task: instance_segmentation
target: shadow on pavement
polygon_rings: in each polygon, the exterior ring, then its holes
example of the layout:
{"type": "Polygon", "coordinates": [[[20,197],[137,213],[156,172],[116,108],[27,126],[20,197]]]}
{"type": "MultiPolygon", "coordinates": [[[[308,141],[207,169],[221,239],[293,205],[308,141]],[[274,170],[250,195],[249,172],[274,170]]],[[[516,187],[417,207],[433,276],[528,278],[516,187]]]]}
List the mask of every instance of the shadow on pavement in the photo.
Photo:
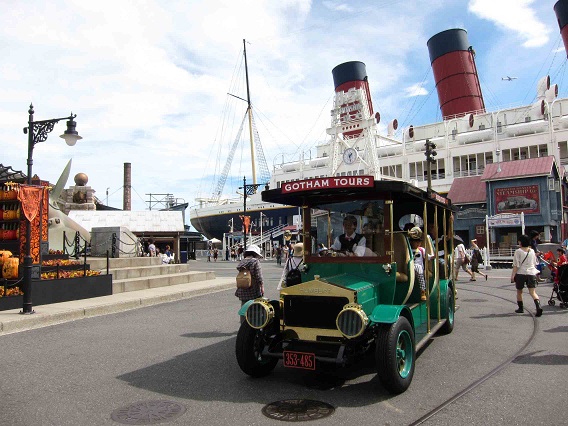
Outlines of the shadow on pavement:
{"type": "MultiPolygon", "coordinates": [[[[252,378],[246,375],[240,370],[235,357],[235,337],[214,344],[179,355],[172,359],[121,375],[116,377],[135,387],[174,397],[202,401],[225,401],[238,403],[249,402],[261,402],[268,403],[276,400],[296,398],[301,394],[304,398],[321,399],[336,406],[353,407],[367,406],[394,397],[380,385],[375,375],[373,356],[365,357],[357,367],[330,369],[315,373],[286,369],[279,363],[271,375],[261,378],[252,378]],[[358,379],[357,383],[345,384],[347,380],[358,379]],[[373,376],[367,380],[366,375],[373,376]]],[[[183,336],[200,338],[209,337],[216,337],[224,333],[194,333],[183,336]]]]}
{"type": "Polygon", "coordinates": [[[526,354],[522,355],[516,358],[512,363],[521,364],[549,365],[568,365],[568,355],[559,355],[553,354],[536,356],[535,354],[544,351],[536,351],[526,354]]]}

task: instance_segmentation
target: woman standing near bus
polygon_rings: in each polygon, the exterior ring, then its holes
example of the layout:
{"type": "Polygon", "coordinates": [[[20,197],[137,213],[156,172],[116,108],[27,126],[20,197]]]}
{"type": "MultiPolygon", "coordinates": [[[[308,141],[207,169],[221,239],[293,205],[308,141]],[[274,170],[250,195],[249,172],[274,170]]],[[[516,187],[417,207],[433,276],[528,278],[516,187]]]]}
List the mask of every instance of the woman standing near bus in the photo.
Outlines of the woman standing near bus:
{"type": "Polygon", "coordinates": [[[536,292],[538,270],[536,266],[539,262],[536,254],[530,246],[531,244],[530,238],[526,235],[521,235],[518,242],[520,246],[515,252],[513,260],[513,268],[511,276],[511,283],[515,282],[518,308],[515,313],[523,313],[523,289],[526,284],[530,295],[535,303],[536,309],[536,317],[541,317],[543,310],[541,309],[539,297],[536,292]]]}

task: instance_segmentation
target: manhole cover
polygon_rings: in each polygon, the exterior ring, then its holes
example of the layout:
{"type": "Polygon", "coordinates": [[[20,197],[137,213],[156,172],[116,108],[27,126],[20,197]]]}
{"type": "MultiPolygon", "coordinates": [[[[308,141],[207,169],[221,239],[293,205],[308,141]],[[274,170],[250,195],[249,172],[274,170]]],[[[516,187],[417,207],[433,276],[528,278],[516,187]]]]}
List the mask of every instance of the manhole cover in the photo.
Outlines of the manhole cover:
{"type": "Polygon", "coordinates": [[[185,406],[173,401],[150,401],[140,402],[114,410],[111,415],[111,419],[119,423],[130,425],[147,425],[160,423],[169,421],[182,415],[186,410],[185,406]]]}
{"type": "Polygon", "coordinates": [[[478,303],[487,302],[487,299],[463,299],[464,302],[471,302],[478,303]]]}
{"type": "Polygon", "coordinates": [[[267,405],[262,409],[262,413],[266,416],[272,419],[291,422],[300,422],[321,419],[330,416],[335,410],[335,408],[329,404],[320,401],[301,399],[292,399],[273,402],[267,405]]]}

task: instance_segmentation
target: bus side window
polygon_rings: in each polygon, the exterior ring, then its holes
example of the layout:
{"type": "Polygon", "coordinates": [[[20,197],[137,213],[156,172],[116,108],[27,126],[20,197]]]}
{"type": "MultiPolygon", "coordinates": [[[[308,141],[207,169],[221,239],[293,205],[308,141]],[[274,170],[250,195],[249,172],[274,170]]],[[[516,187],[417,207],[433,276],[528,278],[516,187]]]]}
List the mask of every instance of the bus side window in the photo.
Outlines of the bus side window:
{"type": "Polygon", "coordinates": [[[362,228],[362,233],[365,237],[366,241],[366,247],[376,255],[378,256],[382,256],[385,254],[384,243],[384,231],[380,222],[376,219],[368,219],[367,223],[364,224],[362,228]]]}

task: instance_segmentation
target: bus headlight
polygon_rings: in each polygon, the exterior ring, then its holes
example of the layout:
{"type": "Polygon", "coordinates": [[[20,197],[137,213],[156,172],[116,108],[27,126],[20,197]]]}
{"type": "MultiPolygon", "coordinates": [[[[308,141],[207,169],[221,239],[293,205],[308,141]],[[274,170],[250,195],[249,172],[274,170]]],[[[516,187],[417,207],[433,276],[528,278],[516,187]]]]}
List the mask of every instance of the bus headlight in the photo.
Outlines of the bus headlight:
{"type": "Polygon", "coordinates": [[[265,327],[271,322],[274,317],[275,312],[273,307],[268,300],[262,299],[258,299],[253,302],[248,308],[246,312],[246,319],[250,326],[256,329],[260,329],[265,327]]]}
{"type": "Polygon", "coordinates": [[[336,321],[337,327],[342,334],[347,338],[354,338],[360,336],[364,331],[368,323],[368,318],[360,305],[356,304],[346,304],[338,315],[336,321]]]}

